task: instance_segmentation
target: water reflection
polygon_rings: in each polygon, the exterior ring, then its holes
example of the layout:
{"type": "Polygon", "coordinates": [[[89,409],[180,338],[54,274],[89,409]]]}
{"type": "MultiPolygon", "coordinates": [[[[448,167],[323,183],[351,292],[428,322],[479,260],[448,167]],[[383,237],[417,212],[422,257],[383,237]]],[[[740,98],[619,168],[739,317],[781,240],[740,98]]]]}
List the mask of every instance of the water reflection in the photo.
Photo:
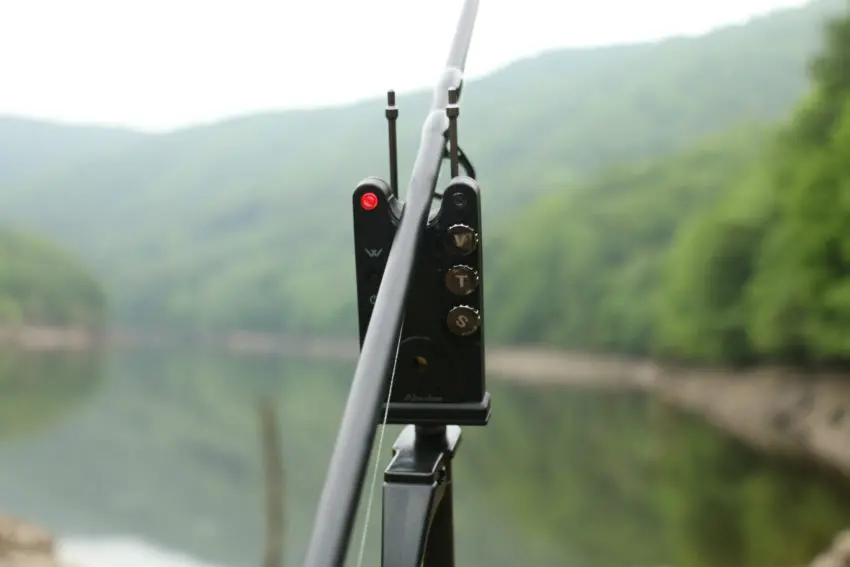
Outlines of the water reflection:
{"type": "Polygon", "coordinates": [[[675,413],[641,396],[549,391],[505,386],[499,388],[499,415],[486,432],[473,431],[467,436],[467,457],[501,444],[524,475],[525,483],[500,472],[483,475],[488,469],[483,458],[468,464],[485,489],[512,511],[524,539],[536,538],[558,546],[583,566],[608,567],[667,564],[700,567],[731,565],[746,567],[805,565],[825,548],[836,532],[850,525],[850,492],[844,481],[804,466],[763,458],[698,421],[675,413]]]}
{"type": "MultiPolygon", "coordinates": [[[[263,541],[263,478],[255,409],[258,396],[277,400],[282,439],[286,530],[286,565],[300,564],[349,384],[352,364],[230,355],[214,352],[113,352],[101,370],[95,357],[62,359],[28,353],[5,361],[15,370],[0,374],[4,435],[0,450],[0,499],[4,510],[43,521],[61,533],[86,535],[133,534],[212,562],[238,567],[259,564],[263,541]],[[33,377],[26,388],[21,386],[24,375],[33,377]]],[[[630,567],[668,563],[679,567],[797,565],[813,557],[837,530],[850,524],[850,499],[846,490],[812,472],[762,459],[697,422],[676,415],[643,398],[494,384],[494,421],[485,429],[468,428],[456,464],[456,522],[458,564],[473,567],[529,566],[630,567]]],[[[378,487],[365,564],[379,565],[380,492],[378,487]]],[[[399,428],[390,427],[381,460],[384,464],[399,428]]]]}
{"type": "Polygon", "coordinates": [[[97,388],[102,382],[102,374],[98,355],[87,353],[55,353],[36,355],[11,349],[1,349],[0,354],[0,440],[6,440],[22,435],[31,434],[55,424],[90,399],[97,388]]]}

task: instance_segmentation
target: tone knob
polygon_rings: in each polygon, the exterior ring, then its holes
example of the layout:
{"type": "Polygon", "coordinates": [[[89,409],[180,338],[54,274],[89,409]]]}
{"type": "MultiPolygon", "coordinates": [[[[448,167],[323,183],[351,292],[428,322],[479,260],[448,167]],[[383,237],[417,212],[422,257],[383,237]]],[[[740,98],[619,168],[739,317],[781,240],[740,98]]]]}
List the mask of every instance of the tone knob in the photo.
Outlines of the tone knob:
{"type": "Polygon", "coordinates": [[[459,336],[468,336],[474,333],[479,329],[481,321],[481,317],[477,309],[469,306],[461,305],[452,308],[449,312],[447,318],[447,326],[452,333],[459,336]]]}
{"type": "Polygon", "coordinates": [[[445,278],[445,284],[448,290],[454,294],[461,296],[465,296],[473,293],[478,286],[479,282],[479,276],[477,270],[471,267],[463,265],[455,265],[447,270],[445,278]]]}
{"type": "Polygon", "coordinates": [[[445,243],[448,250],[452,253],[458,255],[467,255],[471,253],[476,249],[479,239],[478,235],[474,229],[464,224],[456,224],[451,226],[447,230],[445,243]]]}

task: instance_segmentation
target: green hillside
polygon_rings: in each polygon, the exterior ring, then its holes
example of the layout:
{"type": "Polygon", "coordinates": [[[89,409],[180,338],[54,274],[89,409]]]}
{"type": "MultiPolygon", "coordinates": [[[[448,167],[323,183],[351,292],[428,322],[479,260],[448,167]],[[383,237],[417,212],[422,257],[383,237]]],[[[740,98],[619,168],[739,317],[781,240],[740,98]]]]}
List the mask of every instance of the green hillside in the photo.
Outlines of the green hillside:
{"type": "Polygon", "coordinates": [[[497,306],[497,317],[491,317],[489,331],[511,343],[549,343],[579,349],[643,354],[651,348],[655,311],[666,298],[656,297],[668,251],[679,228],[716,201],[726,186],[737,181],[753,164],[768,133],[763,129],[741,128],[700,143],[697,147],[665,157],[610,169],[567,195],[557,194],[539,200],[519,215],[513,224],[501,227],[490,244],[493,254],[488,269],[488,304],[497,306]]]}
{"type": "Polygon", "coordinates": [[[52,243],[32,234],[0,230],[0,326],[21,324],[98,325],[104,321],[106,312],[106,301],[104,291],[89,271],[65,250],[52,243]]]}
{"type": "Polygon", "coordinates": [[[850,359],[850,169],[850,15],[830,23],[822,51],[811,64],[812,90],[792,114],[761,143],[754,131],[725,138],[691,152],[613,173],[566,196],[562,194],[538,203],[501,234],[496,275],[491,278],[492,301],[500,306],[498,324],[504,336],[582,349],[657,354],[687,360],[734,362],[776,361],[809,364],[846,364],[850,359]],[[551,266],[531,289],[522,287],[529,269],[551,266]]]}
{"type": "MultiPolygon", "coordinates": [[[[7,220],[59,237],[96,267],[115,301],[116,315],[122,323],[202,329],[245,328],[276,331],[351,334],[355,327],[349,193],[362,177],[386,172],[382,102],[375,100],[338,108],[254,116],[157,136],[113,148],[108,156],[50,170],[0,186],[0,215],[7,220]]],[[[801,9],[786,10],[701,37],[619,47],[558,51],[514,64],[466,86],[461,121],[462,142],[481,173],[489,228],[512,225],[508,213],[542,195],[567,192],[567,183],[598,169],[625,161],[653,158],[743,122],[754,123],[775,120],[787,113],[806,90],[805,63],[818,46],[822,20],[844,4],[835,0],[821,0],[801,9]]],[[[429,94],[419,93],[401,97],[402,171],[408,171],[429,94]]],[[[534,238],[541,228],[527,223],[517,238],[534,238]]],[[[500,320],[499,305],[490,314],[500,320]]],[[[538,269],[551,259],[541,257],[538,269]]]]}
{"type": "MultiPolygon", "coordinates": [[[[106,317],[106,297],[101,285],[93,276],[92,271],[70,252],[63,247],[31,232],[0,228],[0,326],[25,324],[94,325],[102,323],[106,317]]],[[[114,129],[47,124],[19,118],[0,117],[0,190],[14,185],[24,178],[45,173],[71,163],[78,163],[104,155],[117,148],[144,138],[142,134],[114,129]]]]}

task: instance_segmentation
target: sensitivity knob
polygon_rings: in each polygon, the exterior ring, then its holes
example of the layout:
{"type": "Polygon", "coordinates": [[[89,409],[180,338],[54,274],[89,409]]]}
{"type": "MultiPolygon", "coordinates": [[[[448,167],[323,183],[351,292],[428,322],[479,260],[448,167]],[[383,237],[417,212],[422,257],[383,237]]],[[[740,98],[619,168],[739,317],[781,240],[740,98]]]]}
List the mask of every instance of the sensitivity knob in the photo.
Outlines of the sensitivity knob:
{"type": "Polygon", "coordinates": [[[447,318],[447,324],[450,331],[454,334],[460,336],[468,336],[476,332],[480,328],[481,319],[479,311],[470,306],[460,305],[452,308],[449,312],[447,318]]]}
{"type": "Polygon", "coordinates": [[[447,288],[451,293],[462,296],[468,295],[475,291],[479,283],[479,277],[478,273],[474,268],[463,265],[455,265],[446,271],[445,284],[447,288]]]}
{"type": "Polygon", "coordinates": [[[445,243],[448,251],[454,254],[463,256],[471,253],[476,249],[479,238],[474,229],[464,224],[456,224],[451,226],[447,230],[445,243]]]}

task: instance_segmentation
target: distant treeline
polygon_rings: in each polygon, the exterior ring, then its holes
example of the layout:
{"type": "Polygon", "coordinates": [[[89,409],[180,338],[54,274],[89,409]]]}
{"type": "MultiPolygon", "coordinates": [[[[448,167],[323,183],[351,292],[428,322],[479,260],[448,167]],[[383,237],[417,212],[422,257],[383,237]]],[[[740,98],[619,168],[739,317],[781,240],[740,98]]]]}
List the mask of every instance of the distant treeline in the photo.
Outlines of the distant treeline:
{"type": "Polygon", "coordinates": [[[490,320],[502,340],[517,342],[546,342],[574,349],[663,356],[694,361],[735,363],[769,361],[805,364],[850,362],[850,19],[843,17],[828,24],[824,51],[810,64],[811,90],[789,119],[773,129],[742,129],[675,156],[609,172],[587,186],[535,204],[516,224],[503,231],[494,247],[488,281],[490,292],[490,320]]]}

